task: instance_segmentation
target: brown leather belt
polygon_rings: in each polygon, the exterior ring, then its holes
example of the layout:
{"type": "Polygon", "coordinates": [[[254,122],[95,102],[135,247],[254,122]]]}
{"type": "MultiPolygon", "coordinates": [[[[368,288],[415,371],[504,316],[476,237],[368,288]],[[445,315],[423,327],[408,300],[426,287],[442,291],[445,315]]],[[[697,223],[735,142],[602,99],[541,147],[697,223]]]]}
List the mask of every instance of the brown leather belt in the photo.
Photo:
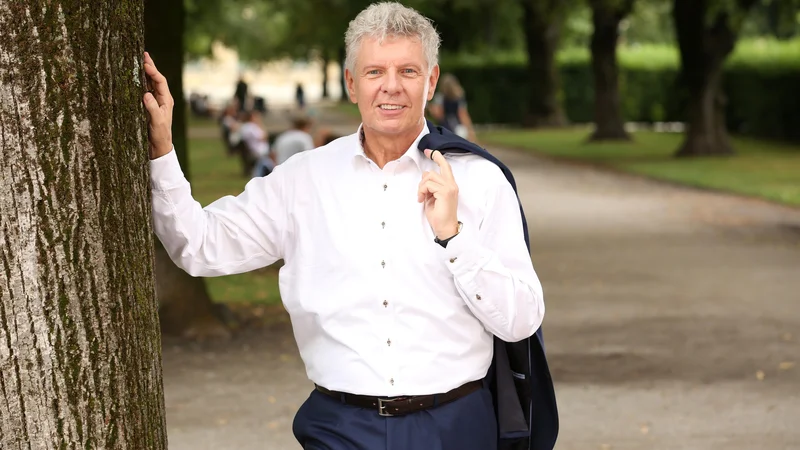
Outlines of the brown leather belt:
{"type": "Polygon", "coordinates": [[[469,382],[446,393],[416,396],[390,397],[378,397],[353,394],[329,390],[323,387],[315,385],[318,391],[346,404],[367,409],[374,409],[382,416],[396,416],[410,414],[445,404],[454,401],[480,389],[484,383],[480,380],[469,382]]]}

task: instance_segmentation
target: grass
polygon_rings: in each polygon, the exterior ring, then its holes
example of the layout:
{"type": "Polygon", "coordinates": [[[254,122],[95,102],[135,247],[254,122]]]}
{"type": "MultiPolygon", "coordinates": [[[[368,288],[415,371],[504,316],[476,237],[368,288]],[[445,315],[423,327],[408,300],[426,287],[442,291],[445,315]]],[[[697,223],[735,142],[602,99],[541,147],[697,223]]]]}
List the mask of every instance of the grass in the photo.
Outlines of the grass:
{"type": "Polygon", "coordinates": [[[339,112],[360,120],[360,112],[357,105],[352,103],[348,101],[349,102],[337,102],[333,107],[339,112]]]}
{"type": "MultiPolygon", "coordinates": [[[[241,166],[238,158],[226,156],[224,146],[220,138],[191,137],[190,130],[189,147],[189,159],[193,197],[204,206],[226,195],[238,195],[243,189],[247,180],[241,174],[241,166]]],[[[278,262],[266,268],[247,273],[206,279],[209,292],[213,301],[223,303],[248,303],[277,304],[281,302],[278,287],[278,262]]],[[[204,126],[202,130],[206,135],[208,128],[204,126]]]]}
{"type": "Polygon", "coordinates": [[[674,158],[674,153],[682,141],[682,134],[643,132],[634,133],[632,143],[586,143],[588,131],[571,129],[538,131],[524,130],[509,130],[487,131],[479,134],[478,138],[483,144],[520,148],[555,157],[592,163],[658,179],[696,187],[712,189],[761,198],[789,205],[800,206],[800,147],[743,138],[734,138],[733,142],[737,155],[730,157],[708,158],[674,158]]]}

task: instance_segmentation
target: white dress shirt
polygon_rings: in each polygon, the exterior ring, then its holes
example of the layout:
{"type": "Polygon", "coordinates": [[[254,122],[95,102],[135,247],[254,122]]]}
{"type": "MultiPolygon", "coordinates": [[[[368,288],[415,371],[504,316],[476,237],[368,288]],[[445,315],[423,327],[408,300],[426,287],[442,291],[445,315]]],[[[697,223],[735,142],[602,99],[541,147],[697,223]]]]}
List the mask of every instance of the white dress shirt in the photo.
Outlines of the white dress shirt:
{"type": "Polygon", "coordinates": [[[329,389],[365,395],[391,396],[441,393],[486,375],[493,356],[493,334],[507,341],[519,341],[532,335],[542,323],[544,308],[542,289],[525,244],[516,194],[497,166],[475,154],[446,155],[459,188],[458,219],[463,222],[463,230],[444,249],[437,242],[416,195],[423,171],[438,171],[438,166],[416,149],[420,138],[429,131],[425,128],[402,157],[380,168],[365,155],[358,132],[322,147],[297,154],[265,177],[251,179],[240,196],[225,196],[204,208],[192,198],[189,184],[182,173],[174,151],[151,162],[154,229],[175,263],[193,276],[219,276],[255,270],[284,259],[279,275],[280,294],[293,326],[294,334],[310,380],[329,389]]]}

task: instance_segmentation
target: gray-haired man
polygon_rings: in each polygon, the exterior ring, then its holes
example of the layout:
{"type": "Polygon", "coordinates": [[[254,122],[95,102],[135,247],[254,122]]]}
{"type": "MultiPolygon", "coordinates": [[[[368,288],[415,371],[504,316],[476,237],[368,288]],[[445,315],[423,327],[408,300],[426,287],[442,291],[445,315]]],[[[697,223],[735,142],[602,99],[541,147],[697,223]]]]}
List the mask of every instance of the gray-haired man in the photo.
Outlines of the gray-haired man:
{"type": "Polygon", "coordinates": [[[147,57],[146,69],[157,85],[156,99],[147,94],[144,100],[151,118],[151,151],[155,230],[174,261],[194,276],[218,276],[254,270],[284,258],[279,286],[307,372],[316,387],[298,412],[292,429],[304,449],[423,450],[491,450],[497,448],[497,425],[492,396],[484,381],[493,359],[493,336],[512,343],[532,337],[543,321],[544,308],[542,289],[526,247],[516,193],[497,166],[479,157],[467,155],[446,158],[439,152],[420,152],[416,145],[429,131],[424,118],[425,104],[432,99],[439,75],[437,60],[439,38],[428,19],[397,3],[379,3],[366,8],[350,24],[346,37],[346,78],[350,99],[359,106],[362,122],[357,132],[317,149],[297,154],[265,177],[252,180],[238,197],[225,197],[202,209],[191,197],[189,185],[179,169],[168,132],[172,103],[165,82],[147,57]]]}

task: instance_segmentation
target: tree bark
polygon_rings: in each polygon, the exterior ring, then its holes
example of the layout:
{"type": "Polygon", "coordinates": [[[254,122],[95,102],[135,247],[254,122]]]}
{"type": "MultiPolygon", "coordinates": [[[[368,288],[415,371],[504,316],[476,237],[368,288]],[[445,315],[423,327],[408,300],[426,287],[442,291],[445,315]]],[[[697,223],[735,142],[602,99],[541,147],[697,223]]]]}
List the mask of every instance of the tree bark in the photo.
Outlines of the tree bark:
{"type": "MultiPolygon", "coordinates": [[[[719,13],[709,21],[709,3],[713,0],[675,0],[673,7],[673,15],[681,59],[681,79],[689,96],[687,111],[687,129],[684,141],[675,156],[699,156],[729,155],[734,153],[726,127],[725,114],[725,99],[722,89],[722,76],[725,59],[733,50],[737,37],[729,22],[731,12],[719,13]]],[[[755,0],[740,0],[738,5],[743,15],[752,5],[755,0]]]]}
{"type": "MultiPolygon", "coordinates": [[[[208,293],[204,279],[192,277],[174,264],[156,239],[155,262],[158,300],[160,307],[159,316],[163,333],[197,339],[230,337],[230,333],[218,314],[208,293]]],[[[169,0],[161,2],[154,0],[145,0],[145,40],[146,48],[153,58],[160,71],[167,78],[176,106],[173,111],[173,122],[172,133],[175,150],[184,173],[189,177],[187,127],[185,101],[183,93],[183,34],[185,23],[185,12],[183,0],[169,0]]]]}
{"type": "Polygon", "coordinates": [[[592,67],[594,78],[594,110],[595,132],[589,137],[592,141],[615,140],[629,140],[630,136],[625,130],[621,108],[618,81],[617,47],[620,21],[629,13],[632,7],[633,0],[628,0],[611,6],[607,0],[592,0],[591,4],[593,11],[593,24],[594,28],[591,43],[592,67]]]}
{"type": "Polygon", "coordinates": [[[527,67],[530,78],[528,108],[522,124],[531,127],[556,127],[566,125],[567,121],[558,99],[559,84],[555,60],[555,55],[557,48],[565,9],[562,0],[524,0],[523,5],[523,25],[528,61],[527,67]]]}
{"type": "Polygon", "coordinates": [[[165,449],[167,445],[161,362],[161,346],[155,297],[146,136],[142,98],[144,90],[142,4],[133,0],[87,2],[68,0],[0,2],[0,160],[0,351],[0,447],[5,450],[40,449],[165,449]]]}

